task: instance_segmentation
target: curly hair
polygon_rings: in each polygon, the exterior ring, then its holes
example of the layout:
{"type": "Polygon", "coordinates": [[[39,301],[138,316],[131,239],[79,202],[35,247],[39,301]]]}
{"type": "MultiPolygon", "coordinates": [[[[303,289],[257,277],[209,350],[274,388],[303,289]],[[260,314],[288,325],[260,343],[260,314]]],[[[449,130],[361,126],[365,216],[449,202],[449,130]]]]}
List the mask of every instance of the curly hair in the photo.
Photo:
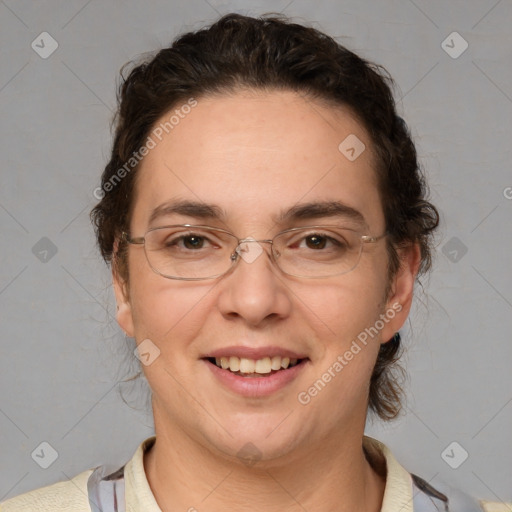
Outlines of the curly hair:
{"type": "MultiPolygon", "coordinates": [[[[126,246],[120,234],[128,229],[133,204],[137,165],[127,169],[126,162],[131,162],[157,122],[174,108],[190,99],[226,93],[233,93],[242,89],[271,90],[289,90],[330,105],[349,107],[369,133],[376,157],[376,172],[387,232],[388,267],[390,280],[400,268],[399,248],[418,243],[421,255],[419,276],[431,268],[432,235],[439,222],[438,210],[426,199],[427,192],[426,183],[418,162],[415,146],[405,122],[397,114],[393,93],[394,82],[385,69],[360,57],[320,31],[292,22],[284,16],[272,14],[256,18],[229,13],[208,27],[181,35],[171,45],[134,66],[125,78],[123,67],[118,94],[118,107],[115,119],[115,133],[110,160],[102,173],[101,199],[91,213],[99,247],[105,261],[113,264],[116,272],[127,282],[126,246]]],[[[402,390],[399,382],[397,361],[401,351],[400,335],[396,335],[381,346],[370,384],[368,408],[383,419],[391,419],[400,412],[402,390]]]]}

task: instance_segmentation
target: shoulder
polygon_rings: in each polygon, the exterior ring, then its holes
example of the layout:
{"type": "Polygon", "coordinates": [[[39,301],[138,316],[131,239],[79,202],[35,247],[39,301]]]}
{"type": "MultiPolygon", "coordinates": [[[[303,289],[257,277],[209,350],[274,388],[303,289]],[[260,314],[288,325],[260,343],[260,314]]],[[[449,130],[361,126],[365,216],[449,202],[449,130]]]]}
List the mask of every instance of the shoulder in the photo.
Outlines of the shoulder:
{"type": "Polygon", "coordinates": [[[79,474],[70,480],[60,482],[25,493],[0,503],[0,512],[60,512],[72,510],[76,512],[90,512],[87,488],[87,481],[93,470],[88,470],[79,474]]]}
{"type": "Polygon", "coordinates": [[[512,512],[512,503],[508,502],[509,503],[500,502],[482,501],[481,503],[484,511],[487,512],[512,512]]]}
{"type": "Polygon", "coordinates": [[[436,482],[435,486],[430,484],[423,479],[415,475],[411,474],[413,484],[414,506],[414,511],[422,512],[442,510],[447,510],[451,512],[481,512],[489,510],[482,503],[465,493],[457,489],[453,488],[442,482],[436,482]]]}
{"type": "Polygon", "coordinates": [[[383,443],[369,437],[365,436],[363,440],[364,451],[369,461],[378,473],[385,475],[386,481],[382,512],[392,512],[396,510],[401,510],[409,512],[436,512],[440,511],[459,512],[512,512],[512,504],[484,501],[480,501],[442,482],[431,484],[425,480],[409,472],[400,465],[391,452],[383,443]]]}
{"type": "Polygon", "coordinates": [[[512,512],[512,504],[484,501],[480,501],[465,493],[444,483],[436,483],[435,487],[416,475],[411,474],[413,485],[413,495],[414,511],[422,512],[442,510],[447,510],[450,512],[512,512]]]}

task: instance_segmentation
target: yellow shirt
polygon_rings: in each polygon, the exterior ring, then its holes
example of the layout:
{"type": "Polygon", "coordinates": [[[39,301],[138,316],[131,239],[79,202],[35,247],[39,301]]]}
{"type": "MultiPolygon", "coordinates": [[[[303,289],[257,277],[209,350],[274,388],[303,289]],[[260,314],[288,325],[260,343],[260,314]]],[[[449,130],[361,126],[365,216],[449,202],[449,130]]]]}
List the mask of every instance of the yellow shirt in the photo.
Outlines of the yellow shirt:
{"type": "MultiPolygon", "coordinates": [[[[28,492],[8,500],[0,504],[0,512],[91,512],[88,498],[87,481],[93,469],[82,472],[72,479],[28,492]]],[[[379,454],[385,460],[386,470],[386,483],[381,512],[413,512],[413,489],[411,475],[399,464],[386,446],[375,440],[365,436],[363,443],[367,453],[379,454]]],[[[126,464],[124,472],[125,488],[126,512],[162,512],[153,495],[145,474],[143,462],[143,454],[154,442],[154,436],[147,439],[140,444],[131,460],[126,464]]],[[[512,504],[507,504],[491,502],[481,502],[482,510],[489,512],[512,512],[512,504]]]]}

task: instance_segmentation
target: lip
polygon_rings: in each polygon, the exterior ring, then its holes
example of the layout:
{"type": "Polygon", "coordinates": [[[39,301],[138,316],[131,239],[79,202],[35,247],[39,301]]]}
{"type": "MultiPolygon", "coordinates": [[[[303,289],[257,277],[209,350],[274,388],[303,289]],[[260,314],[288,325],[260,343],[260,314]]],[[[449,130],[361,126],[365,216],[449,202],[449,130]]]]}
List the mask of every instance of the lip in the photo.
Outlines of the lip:
{"type": "Polygon", "coordinates": [[[257,347],[237,346],[231,346],[218,349],[201,356],[201,358],[215,358],[235,356],[236,357],[257,360],[266,357],[272,357],[276,356],[287,357],[291,359],[306,359],[308,356],[304,354],[300,354],[293,351],[276,346],[257,347]]]}
{"type": "MultiPolygon", "coordinates": [[[[256,377],[244,377],[237,375],[229,370],[225,370],[217,366],[206,359],[202,359],[214,376],[221,384],[234,392],[245,397],[254,398],[267,397],[283,389],[295,379],[305,368],[310,359],[306,358],[296,365],[291,368],[279,370],[275,373],[268,376],[256,377]]],[[[279,356],[282,352],[274,354],[279,356]]],[[[265,355],[270,355],[266,351],[265,355]]],[[[231,355],[235,355],[231,351],[231,355]]]]}

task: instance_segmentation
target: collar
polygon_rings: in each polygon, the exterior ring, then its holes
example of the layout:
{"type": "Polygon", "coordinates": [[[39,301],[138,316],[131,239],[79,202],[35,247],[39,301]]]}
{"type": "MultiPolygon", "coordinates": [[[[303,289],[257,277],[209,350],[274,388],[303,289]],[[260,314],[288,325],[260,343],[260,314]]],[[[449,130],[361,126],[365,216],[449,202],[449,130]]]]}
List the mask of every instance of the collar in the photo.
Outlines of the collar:
{"type": "Polygon", "coordinates": [[[367,436],[363,436],[363,448],[370,463],[378,472],[380,467],[385,468],[386,481],[381,512],[413,512],[413,504],[412,481],[410,473],[403,468],[394,457],[389,448],[379,441],[367,436]]]}

